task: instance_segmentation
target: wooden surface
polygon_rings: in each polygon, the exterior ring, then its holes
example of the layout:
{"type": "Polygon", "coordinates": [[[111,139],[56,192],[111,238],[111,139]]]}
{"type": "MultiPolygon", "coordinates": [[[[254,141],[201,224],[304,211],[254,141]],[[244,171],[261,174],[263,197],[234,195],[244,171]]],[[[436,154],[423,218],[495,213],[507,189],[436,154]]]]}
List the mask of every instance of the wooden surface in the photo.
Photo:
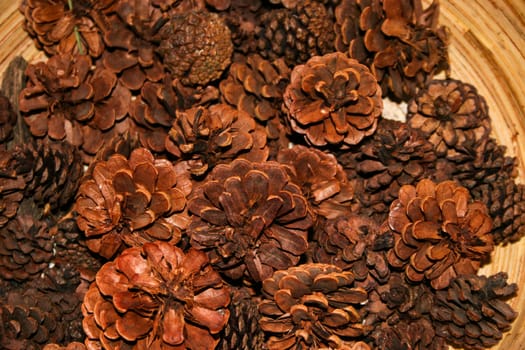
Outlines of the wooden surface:
{"type": "MultiPolygon", "coordinates": [[[[473,84],[487,101],[493,125],[494,135],[500,142],[508,147],[508,154],[525,161],[525,0],[441,0],[441,23],[449,28],[451,40],[449,52],[451,64],[451,77],[473,84]]],[[[506,334],[500,344],[493,349],[510,350],[525,350],[525,322],[525,239],[517,243],[497,248],[490,265],[484,267],[480,273],[490,274],[505,270],[509,275],[509,281],[517,283],[520,287],[519,295],[510,302],[520,313],[510,332],[506,334]]],[[[36,49],[32,40],[27,36],[22,27],[23,18],[17,9],[19,1],[11,0],[0,0],[0,76],[14,56],[21,55],[29,62],[42,59],[44,55],[36,49]]],[[[525,167],[520,163],[520,182],[525,183],[525,167]]]]}

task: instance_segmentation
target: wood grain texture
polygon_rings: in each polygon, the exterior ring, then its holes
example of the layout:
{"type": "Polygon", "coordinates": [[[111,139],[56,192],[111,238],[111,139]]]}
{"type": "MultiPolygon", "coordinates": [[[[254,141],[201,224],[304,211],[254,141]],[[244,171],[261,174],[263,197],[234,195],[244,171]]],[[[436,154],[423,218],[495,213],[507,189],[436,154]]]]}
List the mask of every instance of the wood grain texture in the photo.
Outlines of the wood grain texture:
{"type": "MultiPolygon", "coordinates": [[[[508,154],[521,159],[519,181],[525,184],[525,84],[525,0],[441,0],[441,23],[450,29],[450,45],[451,77],[475,85],[480,94],[486,98],[493,125],[494,135],[500,142],[508,147],[508,154]]],[[[493,349],[504,350],[525,350],[525,332],[520,331],[525,328],[525,239],[517,243],[497,248],[493,256],[491,264],[483,268],[481,273],[488,274],[504,271],[509,273],[509,281],[517,283],[520,288],[519,295],[510,302],[520,313],[510,332],[506,334],[500,344],[493,349]]],[[[18,0],[0,0],[0,79],[9,63],[16,55],[20,55],[30,62],[44,58],[44,54],[36,49],[32,40],[27,36],[22,27],[23,17],[18,11],[18,0]]],[[[431,0],[423,0],[428,4],[431,0]]]]}

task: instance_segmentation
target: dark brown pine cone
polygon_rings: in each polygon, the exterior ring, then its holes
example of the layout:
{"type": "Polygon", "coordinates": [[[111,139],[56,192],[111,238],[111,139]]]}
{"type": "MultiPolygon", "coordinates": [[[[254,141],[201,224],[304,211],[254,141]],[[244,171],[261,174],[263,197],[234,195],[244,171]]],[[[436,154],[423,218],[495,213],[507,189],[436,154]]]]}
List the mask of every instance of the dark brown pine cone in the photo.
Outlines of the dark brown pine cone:
{"type": "Polygon", "coordinates": [[[188,172],[164,159],[155,159],[147,149],[139,148],[133,151],[128,159],[118,153],[110,157],[108,161],[100,161],[93,164],[92,175],[82,180],[76,199],[75,210],[78,214],[77,221],[78,227],[86,234],[89,249],[105,258],[112,258],[122,246],[140,246],[147,241],[162,240],[175,244],[180,241],[182,232],[187,226],[189,219],[185,213],[186,197],[191,191],[192,187],[188,172]]]}
{"type": "Polygon", "coordinates": [[[409,184],[413,185],[433,172],[436,156],[433,149],[433,145],[418,132],[409,128],[402,122],[380,118],[376,131],[371,137],[366,139],[354,150],[346,152],[338,152],[337,157],[344,169],[348,178],[355,188],[356,200],[360,207],[360,214],[376,217],[380,223],[386,219],[390,203],[397,198],[400,187],[409,184]]]}
{"type": "Polygon", "coordinates": [[[515,295],[517,290],[517,284],[507,284],[507,274],[502,272],[492,276],[464,275],[455,279],[446,290],[438,291],[436,297],[436,304],[431,311],[437,334],[445,338],[451,345],[461,347],[465,349],[484,349],[496,345],[502,337],[504,332],[508,331],[517,314],[506,301],[515,295]]]}
{"type": "Polygon", "coordinates": [[[263,59],[259,54],[251,54],[245,58],[240,58],[232,63],[227,76],[220,83],[221,100],[250,115],[260,124],[264,126],[273,156],[281,148],[286,148],[289,142],[286,133],[286,128],[281,121],[283,96],[284,90],[290,81],[291,70],[285,63],[283,58],[270,61],[263,59]]]}
{"type": "Polygon", "coordinates": [[[482,263],[489,258],[494,246],[491,234],[492,222],[487,207],[481,202],[472,200],[467,189],[452,181],[444,181],[437,184],[427,179],[422,179],[416,186],[408,185],[401,187],[398,198],[391,204],[388,222],[395,239],[395,247],[388,252],[389,263],[395,268],[400,268],[404,270],[408,279],[413,282],[429,281],[433,288],[438,289],[446,288],[452,279],[461,274],[475,274],[482,263]]]}
{"type": "Polygon", "coordinates": [[[230,64],[233,51],[233,45],[231,39],[231,32],[222,19],[218,14],[205,11],[189,11],[181,14],[175,14],[170,18],[170,22],[162,28],[160,34],[161,42],[156,50],[160,55],[164,64],[169,71],[185,85],[204,85],[219,78],[224,71],[230,64]]]}
{"type": "Polygon", "coordinates": [[[256,162],[262,162],[267,160],[269,151],[266,145],[266,134],[262,128],[257,125],[253,117],[247,113],[236,109],[226,104],[215,104],[206,108],[202,107],[196,107],[183,111],[177,112],[177,118],[173,123],[166,139],[166,151],[180,159],[187,160],[192,174],[196,176],[202,176],[218,164],[228,163],[237,158],[241,158],[256,162]]]}
{"type": "Polygon", "coordinates": [[[129,128],[127,115],[131,98],[130,91],[120,85],[116,76],[107,69],[100,67],[92,67],[91,59],[87,56],[56,55],[49,58],[48,62],[40,62],[29,65],[26,71],[28,82],[26,88],[20,93],[19,106],[32,135],[38,138],[46,137],[58,141],[66,141],[80,149],[84,162],[88,163],[105,142],[112,138],[116,134],[122,134],[129,128]]]}
{"type": "Polygon", "coordinates": [[[294,9],[274,9],[261,14],[260,23],[256,30],[257,52],[267,59],[273,60],[282,57],[290,67],[303,63],[314,56],[323,55],[333,51],[334,32],[333,27],[333,18],[322,3],[314,0],[300,1],[294,9]]]}
{"type": "Polygon", "coordinates": [[[367,299],[368,295],[364,289],[353,286],[354,278],[351,272],[342,270],[334,265],[311,263],[292,267],[283,271],[276,271],[273,276],[263,281],[263,292],[264,298],[259,305],[259,310],[261,314],[260,326],[266,333],[268,337],[267,345],[270,350],[301,349],[319,349],[323,348],[338,349],[346,349],[351,348],[351,342],[367,333],[367,327],[362,324],[361,306],[367,299]]]}
{"type": "Polygon", "coordinates": [[[301,187],[303,193],[310,203],[311,207],[318,216],[332,219],[342,215],[345,215],[352,211],[354,193],[354,189],[350,182],[347,180],[346,175],[334,155],[300,145],[295,145],[291,148],[281,149],[277,155],[277,161],[282,164],[287,165],[286,169],[293,182],[301,187]]]}
{"type": "Polygon", "coordinates": [[[0,92],[0,148],[5,148],[5,143],[10,140],[13,136],[13,130],[15,125],[17,121],[17,114],[15,113],[9,100],[4,94],[0,92]]]}
{"type": "Polygon", "coordinates": [[[464,83],[458,80],[432,80],[409,101],[407,116],[407,123],[412,128],[419,129],[428,140],[433,144],[438,157],[443,157],[455,162],[471,161],[484,152],[491,130],[490,119],[487,106],[484,98],[478,94],[476,88],[468,83],[464,83]]]}
{"type": "Polygon", "coordinates": [[[109,349],[193,349],[214,350],[219,340],[219,335],[228,321],[229,315],[230,291],[219,275],[211,266],[204,252],[192,249],[185,253],[179,248],[169,243],[157,241],[152,243],[145,243],[142,248],[136,247],[126,249],[113,261],[105,264],[97,273],[96,282],[92,284],[84,299],[82,309],[84,316],[83,326],[87,336],[86,343],[88,349],[104,348],[109,349]]]}
{"type": "Polygon", "coordinates": [[[0,224],[0,228],[6,225],[10,219],[16,215],[21,202],[24,197],[24,193],[27,186],[26,182],[22,174],[17,174],[17,170],[13,167],[14,161],[13,156],[13,152],[9,150],[4,150],[0,149],[0,224]]]}
{"type": "Polygon", "coordinates": [[[337,52],[311,58],[303,65],[295,66],[292,72],[291,81],[284,93],[284,103],[288,113],[288,120],[293,131],[304,136],[306,141],[316,147],[335,146],[343,149],[359,143],[365,137],[374,133],[382,110],[381,89],[367,67],[341,53],[337,52]]]}
{"type": "Polygon", "coordinates": [[[437,336],[432,322],[426,318],[415,320],[401,320],[394,325],[384,323],[375,328],[371,336],[374,340],[374,345],[373,349],[380,350],[402,350],[406,349],[421,350],[445,350],[450,349],[443,337],[437,336]]]}
{"type": "Polygon", "coordinates": [[[235,51],[245,54],[256,51],[256,42],[255,37],[262,13],[267,10],[262,5],[262,0],[231,0],[231,4],[228,9],[219,13],[222,18],[231,31],[231,38],[233,45],[235,51]]]}
{"type": "Polygon", "coordinates": [[[190,237],[192,246],[208,252],[211,263],[229,278],[236,279],[247,277],[246,282],[254,281],[259,282],[272,275],[275,270],[285,269],[298,263],[302,254],[306,252],[308,245],[307,238],[308,232],[314,221],[313,213],[299,187],[291,182],[283,166],[275,162],[257,163],[242,159],[237,159],[228,164],[220,164],[215,167],[202,184],[194,190],[188,202],[188,209],[193,215],[187,231],[190,237]]]}
{"type": "Polygon", "coordinates": [[[101,55],[105,48],[103,37],[107,25],[106,16],[113,8],[118,0],[86,0],[82,1],[54,0],[22,0],[19,6],[19,10],[25,16],[24,29],[34,40],[37,48],[43,49],[48,55],[85,53],[93,57],[97,57],[101,55]]]}
{"type": "Polygon", "coordinates": [[[439,6],[437,0],[424,10],[422,0],[369,0],[365,1],[351,0],[342,0],[335,10],[336,23],[335,28],[336,35],[335,48],[341,52],[348,52],[349,56],[368,66],[375,76],[382,87],[384,96],[390,96],[403,100],[411,98],[418,88],[422,88],[436,73],[448,69],[448,33],[446,27],[438,26],[439,6]]]}

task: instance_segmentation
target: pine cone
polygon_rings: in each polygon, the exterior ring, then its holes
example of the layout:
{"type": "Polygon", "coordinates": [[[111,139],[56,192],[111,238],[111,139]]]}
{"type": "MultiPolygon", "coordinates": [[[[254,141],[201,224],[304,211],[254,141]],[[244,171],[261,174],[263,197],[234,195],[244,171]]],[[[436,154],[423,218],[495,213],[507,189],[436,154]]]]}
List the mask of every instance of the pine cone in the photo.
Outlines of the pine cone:
{"type": "Polygon", "coordinates": [[[413,185],[433,171],[436,158],[432,144],[416,131],[408,128],[406,124],[397,121],[380,118],[376,132],[371,137],[364,140],[355,151],[337,153],[337,157],[343,167],[350,182],[355,186],[356,200],[360,206],[360,213],[377,218],[379,222],[383,222],[388,214],[388,208],[391,202],[397,198],[400,187],[409,184],[413,185]]]}
{"type": "Polygon", "coordinates": [[[301,1],[294,9],[276,9],[268,11],[262,14],[259,25],[256,31],[257,51],[265,58],[272,60],[283,57],[287,65],[292,66],[303,63],[314,56],[326,54],[333,51],[334,32],[333,27],[333,18],[322,3],[314,0],[301,1]]]}
{"type": "Polygon", "coordinates": [[[431,313],[437,328],[436,332],[447,340],[450,344],[467,349],[483,349],[491,347],[497,344],[505,332],[511,328],[512,322],[518,315],[505,301],[516,294],[517,284],[507,284],[507,275],[503,272],[489,277],[474,275],[466,275],[456,278],[446,290],[438,291],[436,297],[436,304],[431,313]]]}
{"type": "Polygon", "coordinates": [[[22,174],[17,174],[17,170],[14,166],[14,155],[13,151],[0,149],[0,224],[0,228],[6,225],[11,218],[15,217],[19,208],[21,202],[24,197],[24,193],[27,186],[26,182],[22,174]]]}
{"type": "Polygon", "coordinates": [[[79,189],[75,205],[75,209],[78,214],[77,221],[78,227],[86,234],[89,249],[105,258],[111,258],[122,246],[139,246],[146,242],[161,240],[177,244],[189,220],[185,214],[186,196],[192,191],[188,173],[164,159],[155,159],[147,149],[139,148],[133,151],[128,159],[119,154],[112,155],[107,162],[100,161],[93,164],[92,176],[83,179],[79,189]]]}
{"type": "Polygon", "coordinates": [[[433,325],[430,320],[425,318],[417,320],[402,320],[394,325],[385,323],[375,329],[371,336],[374,340],[374,349],[381,350],[399,350],[403,349],[426,350],[445,350],[450,349],[444,338],[437,336],[433,325]]]}
{"type": "Polygon", "coordinates": [[[437,0],[424,10],[421,0],[371,0],[367,1],[349,0],[342,0],[335,10],[335,47],[337,51],[348,52],[349,56],[368,66],[380,83],[384,96],[391,96],[405,101],[412,97],[418,88],[422,88],[437,73],[448,68],[448,33],[445,27],[438,26],[439,6],[437,0]]]}
{"type": "Polygon", "coordinates": [[[82,343],[76,342],[72,342],[67,344],[67,346],[62,346],[58,344],[53,343],[49,344],[46,344],[43,349],[44,350],[87,350],[86,346],[82,343]]]}
{"type": "Polygon", "coordinates": [[[261,16],[267,9],[262,6],[262,0],[231,0],[231,5],[227,10],[219,13],[230,30],[234,51],[239,52],[245,55],[256,50],[256,41],[255,37],[260,21],[261,16]]]}
{"type": "Polygon", "coordinates": [[[407,114],[407,123],[412,128],[419,129],[428,140],[433,144],[438,157],[443,157],[455,162],[471,161],[484,152],[491,130],[490,119],[485,99],[478,94],[475,86],[456,80],[433,80],[416,94],[413,99],[409,102],[407,114]]]}
{"type": "Polygon", "coordinates": [[[307,239],[308,229],[312,226],[314,218],[310,208],[299,187],[291,182],[283,166],[274,162],[255,163],[241,159],[237,159],[228,164],[218,164],[207,177],[203,184],[195,189],[188,202],[188,209],[194,215],[187,231],[190,237],[192,246],[207,252],[213,265],[230,278],[237,279],[246,276],[248,281],[260,281],[272,275],[275,270],[285,269],[298,263],[300,257],[307,249],[307,239]]]}
{"type": "Polygon", "coordinates": [[[13,137],[13,130],[15,125],[17,121],[17,114],[15,113],[9,100],[4,94],[0,92],[0,147],[5,148],[3,145],[13,137]]]}
{"type": "Polygon", "coordinates": [[[343,271],[334,265],[322,264],[306,264],[290,268],[284,271],[277,271],[263,282],[263,291],[265,299],[259,304],[259,310],[261,314],[260,326],[269,336],[267,345],[270,350],[297,349],[319,349],[324,347],[334,349],[347,349],[350,342],[366,333],[367,327],[362,324],[362,316],[359,311],[359,305],[367,300],[367,293],[364,289],[353,287],[354,278],[351,272],[343,271]]]}
{"type": "Polygon", "coordinates": [[[341,53],[331,53],[326,55],[313,57],[303,65],[296,66],[292,72],[291,81],[284,93],[284,103],[288,112],[288,117],[292,130],[304,136],[307,142],[317,147],[321,147],[329,145],[344,148],[357,144],[365,137],[373,134],[377,126],[377,122],[382,110],[381,89],[367,67],[341,53]]]}
{"type": "Polygon", "coordinates": [[[428,280],[434,289],[446,288],[452,279],[461,274],[475,274],[483,261],[489,257],[494,246],[490,232],[492,228],[492,221],[484,204],[478,201],[473,201],[467,189],[452,181],[446,181],[436,184],[430,180],[422,179],[416,186],[408,185],[401,187],[398,198],[391,204],[388,222],[390,227],[393,231],[395,242],[394,248],[388,252],[388,259],[393,268],[402,268],[410,281],[417,282],[428,280]]]}
{"type": "Polygon", "coordinates": [[[84,315],[84,330],[88,338],[86,342],[88,349],[104,347],[112,349],[116,348],[151,349],[175,348],[213,350],[219,341],[218,336],[226,324],[229,316],[230,291],[219,275],[209,264],[205,253],[192,249],[185,254],[178,248],[169,243],[156,241],[152,243],[145,243],[142,248],[136,247],[126,249],[114,261],[106,263],[97,273],[96,282],[92,284],[84,299],[82,307],[84,315]]]}
{"type": "Polygon", "coordinates": [[[157,51],[161,56],[166,68],[185,85],[205,85],[214,80],[218,79],[226,68],[230,65],[233,51],[233,45],[231,39],[231,32],[219,15],[206,11],[189,11],[182,14],[172,16],[169,23],[162,28],[160,33],[161,41],[157,51]]]}

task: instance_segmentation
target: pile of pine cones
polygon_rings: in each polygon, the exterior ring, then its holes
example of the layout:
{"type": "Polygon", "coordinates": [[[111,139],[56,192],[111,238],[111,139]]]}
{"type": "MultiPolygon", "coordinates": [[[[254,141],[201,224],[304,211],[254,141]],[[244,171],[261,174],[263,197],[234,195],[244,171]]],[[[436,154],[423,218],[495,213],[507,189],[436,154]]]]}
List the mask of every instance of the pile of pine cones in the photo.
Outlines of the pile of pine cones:
{"type": "Polygon", "coordinates": [[[495,345],[510,328],[517,313],[506,303],[518,291],[503,272],[492,276],[478,276],[479,267],[488,263],[495,245],[511,243],[525,235],[525,186],[516,183],[517,163],[492,137],[488,107],[473,85],[452,78],[434,79],[435,74],[449,70],[447,29],[439,25],[438,1],[425,9],[420,0],[22,0],[20,6],[28,36],[49,56],[45,62],[28,63],[22,88],[14,98],[0,97],[0,348],[8,350],[183,349],[236,349],[445,350],[449,345],[478,350],[495,345]],[[405,121],[384,119],[384,98],[408,104],[405,121]]]}

